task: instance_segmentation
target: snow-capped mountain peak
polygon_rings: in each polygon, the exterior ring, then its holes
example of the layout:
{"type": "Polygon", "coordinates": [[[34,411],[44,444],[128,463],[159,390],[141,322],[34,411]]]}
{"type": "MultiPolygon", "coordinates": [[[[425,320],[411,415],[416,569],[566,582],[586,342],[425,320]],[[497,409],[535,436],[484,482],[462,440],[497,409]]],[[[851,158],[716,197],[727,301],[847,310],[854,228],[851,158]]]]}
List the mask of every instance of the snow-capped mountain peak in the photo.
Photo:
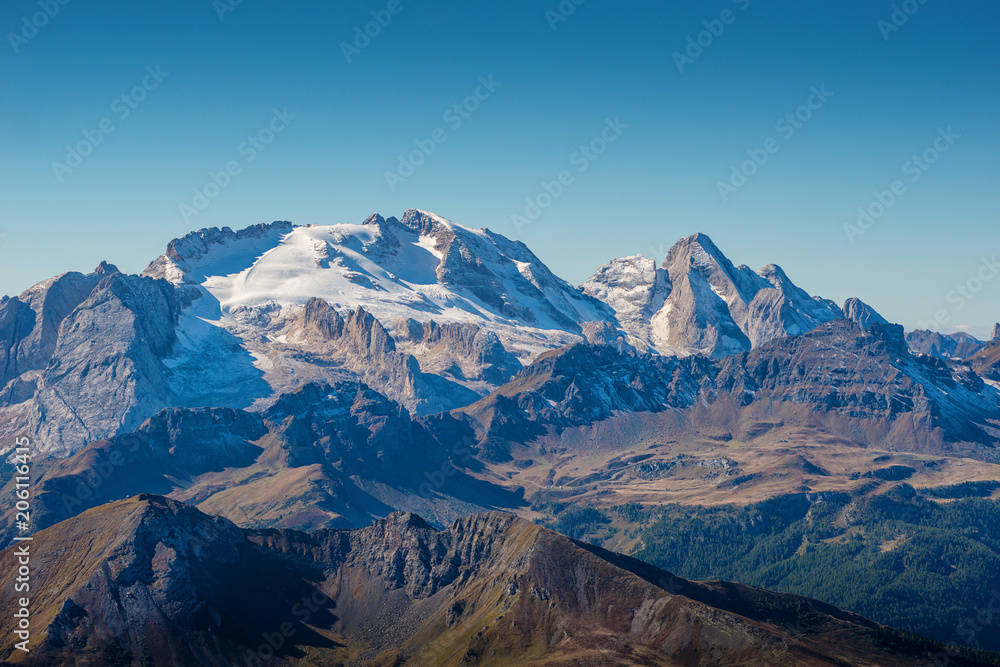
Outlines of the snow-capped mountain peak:
{"type": "Polygon", "coordinates": [[[144,274],[182,285],[197,285],[208,298],[201,304],[203,320],[256,320],[260,313],[301,308],[311,298],[321,298],[344,313],[362,304],[375,318],[387,325],[402,320],[449,322],[475,322],[496,331],[501,339],[534,352],[552,347],[544,332],[554,332],[557,344],[581,333],[583,322],[614,319],[611,309],[555,276],[527,247],[488,230],[465,227],[430,212],[410,209],[400,219],[373,214],[359,224],[347,224],[295,226],[283,221],[234,232],[227,229],[202,229],[170,243],[167,253],[153,262],[144,274]]]}
{"type": "Polygon", "coordinates": [[[757,273],[745,266],[735,266],[706,234],[698,233],[680,240],[669,251],[661,269],[654,269],[652,261],[638,256],[616,260],[602,267],[582,286],[586,293],[607,303],[615,309],[620,324],[636,342],[669,354],[701,353],[716,357],[747,350],[779,336],[803,334],[821,323],[844,316],[839,307],[829,301],[812,297],[795,285],[779,266],[769,263],[757,273]]]}

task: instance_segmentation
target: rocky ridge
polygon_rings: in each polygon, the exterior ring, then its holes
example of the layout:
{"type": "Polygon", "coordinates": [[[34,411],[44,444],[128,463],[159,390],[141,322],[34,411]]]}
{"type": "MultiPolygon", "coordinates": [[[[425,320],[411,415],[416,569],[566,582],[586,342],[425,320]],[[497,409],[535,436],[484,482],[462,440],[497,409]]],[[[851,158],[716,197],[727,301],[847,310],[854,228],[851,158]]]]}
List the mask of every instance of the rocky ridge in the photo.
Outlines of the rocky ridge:
{"type": "MultiPolygon", "coordinates": [[[[549,664],[704,665],[747,661],[810,665],[906,665],[927,651],[927,647],[866,619],[808,599],[721,582],[693,583],[634,560],[562,537],[509,515],[493,513],[464,518],[438,532],[413,514],[394,514],[359,531],[245,531],[228,522],[158,496],[146,495],[90,510],[79,517],[35,535],[32,580],[49,582],[34,598],[34,618],[43,620],[20,664],[114,664],[134,660],[150,664],[245,664],[249,660],[278,665],[312,662],[460,665],[472,661],[484,665],[539,662],[549,664]]],[[[2,654],[9,654],[15,641],[9,616],[4,618],[2,654]]],[[[0,553],[0,566],[17,562],[14,548],[0,553]]],[[[0,604],[9,607],[12,590],[0,591],[0,604]]],[[[956,654],[953,665],[975,665],[974,661],[956,654]]]]}

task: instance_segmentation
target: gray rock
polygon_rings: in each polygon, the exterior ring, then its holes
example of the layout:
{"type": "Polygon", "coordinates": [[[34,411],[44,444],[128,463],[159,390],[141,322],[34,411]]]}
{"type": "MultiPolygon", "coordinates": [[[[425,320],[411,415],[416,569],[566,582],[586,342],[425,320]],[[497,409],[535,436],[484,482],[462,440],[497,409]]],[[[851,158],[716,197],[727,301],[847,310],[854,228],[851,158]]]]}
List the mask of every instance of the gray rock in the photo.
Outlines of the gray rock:
{"type": "Polygon", "coordinates": [[[868,329],[876,322],[882,325],[887,325],[890,323],[870,306],[859,299],[855,298],[849,298],[844,303],[843,310],[846,318],[854,322],[863,329],[868,329]]]}
{"type": "Polygon", "coordinates": [[[768,265],[756,273],[744,266],[735,267],[705,234],[697,234],[680,241],[671,248],[661,269],[654,269],[651,261],[637,256],[614,261],[604,266],[583,285],[584,292],[614,307],[619,324],[637,341],[667,354],[703,354],[715,358],[748,350],[779,337],[805,333],[820,324],[843,316],[841,309],[831,302],[810,296],[791,282],[779,266],[768,265]]]}
{"type": "Polygon", "coordinates": [[[114,273],[102,276],[94,290],[61,321],[49,362],[42,375],[31,409],[28,427],[37,439],[39,448],[47,452],[66,453],[79,449],[87,442],[133,430],[149,417],[172,403],[163,360],[168,357],[176,340],[174,330],[180,310],[173,286],[164,281],[114,273]]]}

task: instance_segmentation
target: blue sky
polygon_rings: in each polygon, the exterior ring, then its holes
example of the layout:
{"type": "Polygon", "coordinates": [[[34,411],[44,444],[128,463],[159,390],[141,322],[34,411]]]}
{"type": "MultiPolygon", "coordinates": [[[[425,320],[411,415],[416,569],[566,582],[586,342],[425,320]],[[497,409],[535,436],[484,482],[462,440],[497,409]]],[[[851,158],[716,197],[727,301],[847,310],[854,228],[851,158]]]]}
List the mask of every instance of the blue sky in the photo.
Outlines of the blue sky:
{"type": "Polygon", "coordinates": [[[495,4],[415,0],[333,3],[266,3],[261,0],[90,3],[10,0],[0,10],[0,293],[12,294],[66,269],[89,271],[103,259],[139,272],[165,248],[166,242],[198,227],[236,227],[282,218],[300,223],[357,222],[373,211],[398,215],[413,206],[523,240],[557,273],[578,285],[603,262],[629,253],[661,257],[676,239],[701,231],[735,262],[756,268],[774,261],[808,292],[839,300],[859,296],[908,329],[938,321],[943,331],[965,328],[982,337],[1000,319],[1000,6],[984,0],[958,3],[841,0],[836,4],[714,0],[700,3],[504,0],[495,4]],[[78,162],[66,148],[85,144],[78,162]],[[859,208],[877,214],[858,225],[859,208]]]}

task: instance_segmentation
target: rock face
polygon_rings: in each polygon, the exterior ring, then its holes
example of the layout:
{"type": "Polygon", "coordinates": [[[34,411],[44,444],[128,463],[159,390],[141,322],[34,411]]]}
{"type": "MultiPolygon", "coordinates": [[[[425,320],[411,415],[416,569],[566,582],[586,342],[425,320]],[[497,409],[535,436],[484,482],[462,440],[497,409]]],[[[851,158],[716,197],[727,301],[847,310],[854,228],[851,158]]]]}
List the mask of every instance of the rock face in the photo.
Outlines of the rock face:
{"type": "Polygon", "coordinates": [[[863,329],[868,329],[875,323],[885,326],[891,324],[870,306],[857,298],[849,298],[844,304],[843,309],[845,317],[853,322],[863,329]]]}
{"type": "Polygon", "coordinates": [[[912,352],[928,355],[945,360],[954,359],[965,360],[971,358],[983,348],[984,343],[970,335],[962,332],[947,334],[925,330],[916,330],[906,334],[907,343],[912,352]]]}
{"type": "Polygon", "coordinates": [[[59,327],[64,319],[81,303],[88,297],[103,275],[97,272],[87,275],[71,272],[56,277],[35,286],[14,298],[4,297],[0,304],[0,345],[3,362],[3,373],[0,381],[5,385],[13,379],[27,372],[44,370],[55,350],[59,327]]]}
{"type": "MultiPolygon", "coordinates": [[[[97,508],[36,535],[31,547],[32,582],[46,582],[33,597],[33,618],[45,620],[31,635],[30,653],[20,658],[22,664],[249,664],[359,664],[362,659],[401,665],[526,664],[714,665],[745,661],[805,665],[909,665],[928,648],[863,618],[808,599],[719,582],[696,584],[626,557],[576,542],[509,515],[485,514],[458,520],[447,531],[436,531],[414,514],[395,514],[359,531],[243,531],[224,519],[211,518],[190,507],[157,496],[146,495],[97,508]]],[[[13,651],[15,617],[4,614],[2,653],[13,651]]],[[[13,547],[0,554],[0,566],[16,569],[17,555],[13,547]]],[[[0,590],[0,604],[6,610],[16,606],[12,587],[0,590]]],[[[952,665],[975,665],[957,655],[952,665]]]]}
{"type": "Polygon", "coordinates": [[[582,287],[583,291],[609,305],[615,312],[619,324],[636,342],[643,343],[651,342],[653,338],[651,323],[652,318],[662,307],[671,290],[670,279],[665,270],[655,266],[655,262],[640,255],[615,259],[601,267],[582,287]]]}
{"type": "Polygon", "coordinates": [[[27,428],[34,436],[41,452],[66,453],[74,451],[89,441],[132,430],[153,413],[171,404],[173,400],[163,360],[169,357],[176,342],[174,329],[181,307],[172,285],[163,281],[124,275],[104,263],[92,275],[66,274],[40,284],[14,299],[6,299],[0,308],[0,341],[6,361],[2,394],[5,435],[27,428]]]}
{"type": "Polygon", "coordinates": [[[630,334],[636,344],[648,346],[667,354],[702,354],[716,358],[748,350],[775,338],[805,333],[820,324],[843,316],[841,309],[831,302],[810,296],[793,284],[778,266],[768,265],[756,273],[744,266],[736,268],[705,234],[697,234],[680,241],[672,247],[660,269],[655,269],[651,261],[637,256],[618,260],[604,266],[582,286],[584,292],[603,301],[613,308],[623,329],[630,334]]]}
{"type": "Polygon", "coordinates": [[[504,383],[523,367],[520,361],[505,349],[498,336],[474,323],[447,322],[440,324],[433,321],[422,323],[412,319],[408,319],[394,326],[399,341],[409,344],[415,356],[419,357],[421,368],[427,372],[461,381],[481,381],[488,385],[497,386],[504,383]]]}
{"type": "Polygon", "coordinates": [[[828,323],[802,336],[779,339],[754,350],[719,361],[718,390],[729,394],[746,406],[766,402],[808,406],[817,414],[851,419],[855,429],[864,429],[863,440],[901,451],[945,451],[953,444],[966,454],[993,459],[1000,432],[995,418],[1000,414],[1000,394],[966,367],[953,367],[933,357],[912,355],[907,348],[901,326],[874,323],[866,331],[847,319],[828,323]]]}
{"type": "Polygon", "coordinates": [[[1000,340],[1000,323],[996,323],[991,333],[990,342],[995,342],[1000,340]]]}
{"type": "Polygon", "coordinates": [[[1000,339],[995,339],[986,345],[978,352],[969,359],[967,363],[977,374],[993,383],[993,386],[1000,384],[1000,339]]]}
{"type": "MultiPolygon", "coordinates": [[[[398,351],[395,339],[381,323],[361,307],[343,317],[324,300],[313,298],[308,301],[286,330],[286,340],[300,344],[298,349],[313,353],[319,361],[334,362],[365,382],[377,387],[422,414],[434,413],[476,400],[479,395],[465,386],[438,373],[425,373],[414,355],[398,351]]],[[[503,348],[494,337],[493,354],[502,354],[503,348]]],[[[461,354],[461,348],[471,346],[459,344],[451,355],[461,354]]],[[[439,339],[440,347],[448,348],[448,342],[439,339]]],[[[484,348],[488,342],[480,341],[484,348]]]]}

